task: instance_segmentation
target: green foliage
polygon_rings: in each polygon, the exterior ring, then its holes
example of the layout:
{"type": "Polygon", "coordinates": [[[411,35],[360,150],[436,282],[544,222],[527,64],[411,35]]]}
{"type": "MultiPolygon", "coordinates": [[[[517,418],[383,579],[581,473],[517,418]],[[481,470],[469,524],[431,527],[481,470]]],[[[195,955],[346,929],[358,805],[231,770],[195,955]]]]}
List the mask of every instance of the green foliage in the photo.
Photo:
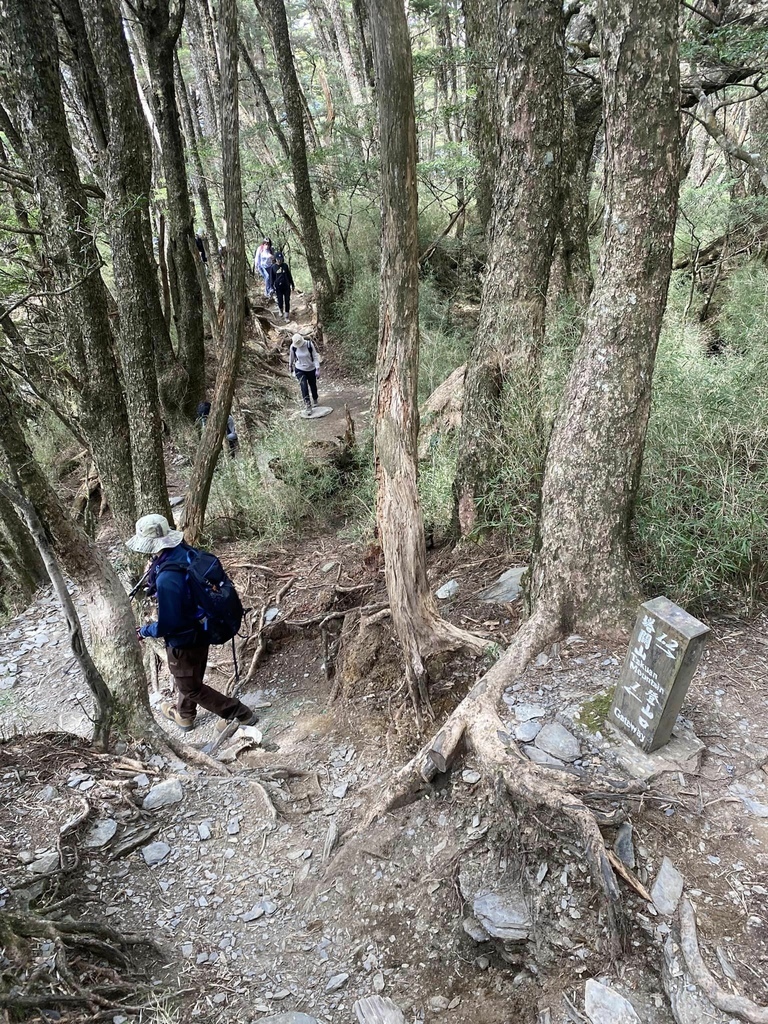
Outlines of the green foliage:
{"type": "Polygon", "coordinates": [[[458,453],[458,439],[455,435],[443,434],[434,434],[428,457],[420,462],[418,484],[424,522],[427,531],[446,530],[450,527],[453,513],[453,485],[456,473],[458,453]]]}
{"type": "Polygon", "coordinates": [[[369,521],[371,506],[372,460],[366,444],[359,445],[347,459],[335,459],[317,442],[309,441],[303,423],[279,420],[275,422],[252,448],[242,442],[238,456],[233,459],[222,456],[217,467],[212,486],[207,519],[208,527],[214,536],[251,536],[266,542],[275,542],[291,536],[295,537],[312,524],[327,524],[331,517],[369,521]]]}
{"type": "Polygon", "coordinates": [[[714,604],[734,604],[750,611],[764,594],[768,577],[768,383],[768,270],[752,265],[734,276],[720,319],[730,339],[725,356],[708,356],[699,326],[683,320],[688,284],[679,279],[673,283],[654,376],[654,395],[635,519],[635,544],[643,588],[647,593],[661,592],[694,609],[714,604]]]}

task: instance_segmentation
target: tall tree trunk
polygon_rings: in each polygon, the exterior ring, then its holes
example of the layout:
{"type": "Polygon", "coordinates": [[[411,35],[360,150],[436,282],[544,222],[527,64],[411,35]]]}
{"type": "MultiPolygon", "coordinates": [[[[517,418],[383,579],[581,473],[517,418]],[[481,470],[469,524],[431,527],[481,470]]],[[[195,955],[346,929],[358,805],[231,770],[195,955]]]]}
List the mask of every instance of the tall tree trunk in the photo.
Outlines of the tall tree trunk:
{"type": "Polygon", "coordinates": [[[194,237],[183,142],[174,86],[174,52],[181,26],[183,9],[170,11],[170,0],[139,0],[135,7],[142,25],[145,48],[162,146],[162,160],[166,186],[169,230],[169,246],[177,288],[174,299],[178,357],[190,379],[184,408],[193,416],[197,405],[205,396],[205,356],[203,326],[202,296],[190,244],[194,237]]]}
{"type": "Polygon", "coordinates": [[[267,122],[279,145],[286,159],[290,159],[290,152],[287,140],[277,118],[272,104],[260,74],[256,68],[249,51],[242,38],[240,44],[240,53],[252,79],[259,106],[263,108],[267,122]]]}
{"type": "Polygon", "coordinates": [[[27,600],[31,599],[37,589],[47,578],[45,567],[36,547],[9,498],[0,493],[0,554],[7,562],[17,581],[23,597],[27,600]]]}
{"type": "Polygon", "coordinates": [[[295,203],[303,237],[307,262],[314,288],[319,325],[327,323],[331,312],[332,288],[316,216],[307,160],[302,95],[294,64],[284,0],[256,0],[274,49],[285,108],[288,127],[288,139],[294,185],[295,203]]]}
{"type": "Polygon", "coordinates": [[[386,580],[394,626],[403,649],[408,688],[419,719],[422,705],[428,707],[425,659],[436,652],[466,645],[478,648],[479,642],[440,618],[427,582],[425,534],[417,486],[418,382],[419,337],[418,318],[418,261],[415,109],[409,31],[402,0],[377,0],[370,10],[379,99],[379,118],[381,145],[382,243],[380,317],[375,400],[375,451],[377,484],[377,523],[384,553],[386,580]]]}
{"type": "Polygon", "coordinates": [[[146,240],[150,237],[151,154],[146,124],[142,115],[128,49],[117,9],[102,0],[81,0],[76,12],[79,24],[70,30],[82,37],[80,51],[89,50],[99,79],[104,106],[103,127],[106,142],[105,193],[105,216],[109,227],[119,320],[117,340],[125,390],[133,460],[135,497],[138,516],[154,511],[170,515],[164,464],[158,385],[158,371],[164,384],[164,396],[170,408],[180,408],[183,397],[177,365],[156,366],[156,352],[166,354],[172,350],[161,306],[157,276],[146,240]]]}
{"type": "Polygon", "coordinates": [[[360,74],[353,55],[344,14],[339,0],[326,0],[339,48],[340,60],[353,106],[359,109],[365,102],[365,98],[360,74]]]}
{"type": "Polygon", "coordinates": [[[0,10],[0,35],[8,87],[12,88],[38,197],[48,259],[53,270],[56,289],[62,293],[60,307],[70,368],[79,385],[79,420],[90,444],[119,529],[132,529],[135,511],[127,413],[116,361],[105,288],[100,273],[101,260],[89,225],[87,197],[79,178],[61,97],[55,29],[48,5],[9,0],[0,10]]]}
{"type": "Polygon", "coordinates": [[[25,496],[44,525],[56,555],[70,579],[79,586],[87,610],[91,629],[91,656],[115,701],[115,723],[121,731],[142,736],[151,720],[144,667],[135,632],[135,619],[126,591],[106,556],[70,517],[33,456],[16,419],[14,406],[0,379],[0,410],[3,426],[0,436],[0,449],[25,496]]]}
{"type": "Polygon", "coordinates": [[[186,0],[186,24],[189,46],[201,101],[204,125],[204,134],[208,137],[217,138],[219,134],[220,118],[219,104],[220,76],[218,61],[214,43],[208,37],[208,31],[213,32],[206,0],[186,0]]]}
{"type": "Polygon", "coordinates": [[[593,284],[588,232],[589,222],[589,192],[591,159],[602,118],[601,88],[591,83],[584,85],[580,84],[565,91],[564,102],[561,192],[559,226],[560,254],[563,292],[574,300],[579,309],[586,309],[593,284]]]}
{"type": "Polygon", "coordinates": [[[562,630],[604,628],[622,618],[634,591],[627,550],[630,522],[637,488],[650,405],[653,368],[670,275],[679,175],[679,114],[678,9],[664,0],[602,0],[601,7],[605,142],[605,218],[599,275],[593,291],[581,343],[574,359],[547,454],[532,578],[532,601],[557,613],[562,630]]]}
{"type": "Polygon", "coordinates": [[[241,357],[244,333],[245,275],[246,260],[243,223],[239,141],[238,20],[236,0],[221,0],[219,18],[219,46],[221,58],[221,100],[223,183],[228,254],[225,266],[225,313],[216,384],[210,412],[196,458],[189,487],[185,536],[191,544],[199,543],[214,470],[221,451],[241,357]]]}
{"type": "Polygon", "coordinates": [[[562,130],[564,25],[561,0],[542,0],[534,6],[522,0],[508,4],[499,23],[498,111],[501,139],[488,235],[488,257],[483,283],[480,319],[467,366],[456,490],[459,522],[463,536],[474,530],[478,507],[496,467],[499,420],[504,387],[516,382],[514,401],[535,400],[539,358],[544,336],[546,296],[558,214],[560,151],[562,130]]]}
{"type": "Polygon", "coordinates": [[[369,88],[373,91],[375,87],[374,67],[372,51],[368,35],[368,0],[352,0],[352,8],[355,27],[355,31],[362,56],[366,79],[369,88]]]}
{"type": "Polygon", "coordinates": [[[496,105],[496,70],[499,57],[499,0],[462,0],[467,48],[469,59],[467,67],[467,86],[475,94],[468,110],[469,138],[478,161],[475,191],[476,212],[479,225],[484,232],[490,220],[499,136],[497,128],[496,105]]]}
{"type": "Polygon", "coordinates": [[[214,219],[203,166],[199,149],[195,125],[186,84],[183,78],[177,53],[175,59],[175,68],[177,88],[180,104],[180,109],[187,148],[190,155],[193,169],[192,185],[200,207],[209,244],[208,260],[213,280],[214,291],[217,295],[221,289],[222,277],[222,269],[218,235],[214,219]]]}

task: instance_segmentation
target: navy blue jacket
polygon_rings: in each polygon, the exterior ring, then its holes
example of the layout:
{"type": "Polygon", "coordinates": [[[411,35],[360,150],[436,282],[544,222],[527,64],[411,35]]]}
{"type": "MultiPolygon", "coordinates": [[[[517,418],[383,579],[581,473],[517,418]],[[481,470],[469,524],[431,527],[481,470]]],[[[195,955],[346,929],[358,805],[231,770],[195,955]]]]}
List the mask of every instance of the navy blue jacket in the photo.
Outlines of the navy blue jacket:
{"type": "Polygon", "coordinates": [[[287,263],[283,262],[281,263],[276,263],[270,266],[269,271],[269,284],[272,289],[285,293],[295,286],[290,269],[287,263]]]}
{"type": "Polygon", "coordinates": [[[141,626],[140,636],[164,638],[167,647],[182,648],[199,645],[200,635],[197,625],[197,606],[192,597],[187,582],[185,573],[174,569],[160,570],[169,564],[187,567],[190,547],[183,543],[174,548],[165,550],[155,559],[149,575],[149,595],[156,594],[158,607],[158,621],[141,626]]]}

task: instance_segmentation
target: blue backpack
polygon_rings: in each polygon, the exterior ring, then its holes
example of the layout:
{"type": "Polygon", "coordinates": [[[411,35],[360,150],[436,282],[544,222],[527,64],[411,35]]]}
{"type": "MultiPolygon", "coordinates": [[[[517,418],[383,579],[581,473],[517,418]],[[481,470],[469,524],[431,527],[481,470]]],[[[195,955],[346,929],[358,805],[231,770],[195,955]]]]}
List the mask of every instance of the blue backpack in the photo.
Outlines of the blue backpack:
{"type": "Polygon", "coordinates": [[[200,642],[214,645],[226,644],[237,635],[241,627],[244,611],[240,598],[233,583],[226,573],[219,559],[206,551],[190,548],[188,552],[188,563],[186,567],[176,562],[161,566],[160,571],[171,570],[185,573],[192,600],[197,606],[198,628],[201,634],[200,642]]]}

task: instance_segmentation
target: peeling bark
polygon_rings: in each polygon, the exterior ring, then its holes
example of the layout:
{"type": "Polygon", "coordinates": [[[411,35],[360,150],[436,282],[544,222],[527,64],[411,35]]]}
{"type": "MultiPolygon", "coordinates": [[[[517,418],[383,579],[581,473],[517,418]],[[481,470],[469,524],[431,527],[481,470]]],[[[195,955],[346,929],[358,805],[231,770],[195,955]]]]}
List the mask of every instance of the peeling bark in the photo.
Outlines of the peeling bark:
{"type": "Polygon", "coordinates": [[[419,344],[418,313],[418,261],[415,117],[410,42],[402,0],[379,0],[370,14],[378,85],[382,101],[379,105],[382,177],[382,246],[379,338],[375,398],[375,451],[377,482],[377,523],[384,553],[386,581],[394,626],[403,649],[407,682],[419,722],[422,707],[429,708],[426,686],[425,658],[440,651],[465,647],[478,651],[485,647],[484,642],[440,619],[427,581],[425,534],[417,486],[417,457],[418,415],[417,391],[419,344]]]}

